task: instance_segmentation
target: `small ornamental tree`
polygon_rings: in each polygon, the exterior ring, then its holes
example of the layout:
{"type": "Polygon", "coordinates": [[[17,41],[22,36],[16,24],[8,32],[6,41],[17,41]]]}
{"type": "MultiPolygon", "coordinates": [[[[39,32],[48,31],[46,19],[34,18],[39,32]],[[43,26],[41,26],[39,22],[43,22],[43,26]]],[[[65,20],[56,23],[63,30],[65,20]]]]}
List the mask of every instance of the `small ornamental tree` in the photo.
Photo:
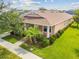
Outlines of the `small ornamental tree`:
{"type": "Polygon", "coordinates": [[[36,43],[36,38],[37,36],[42,34],[39,30],[38,28],[34,27],[29,27],[28,30],[27,29],[24,33],[24,35],[26,35],[27,39],[28,37],[31,43],[36,43]],[[32,41],[32,39],[33,39],[33,40],[32,41]]]}

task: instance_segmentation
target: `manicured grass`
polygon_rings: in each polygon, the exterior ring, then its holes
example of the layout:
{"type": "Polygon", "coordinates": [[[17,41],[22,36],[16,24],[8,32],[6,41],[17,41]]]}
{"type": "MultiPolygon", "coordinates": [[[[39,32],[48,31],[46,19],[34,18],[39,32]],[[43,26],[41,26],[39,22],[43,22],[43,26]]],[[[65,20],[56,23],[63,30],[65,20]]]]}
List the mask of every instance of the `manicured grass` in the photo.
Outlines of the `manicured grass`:
{"type": "Polygon", "coordinates": [[[21,58],[7,50],[7,49],[1,46],[0,47],[0,59],[21,59],[21,58]]]}
{"type": "Polygon", "coordinates": [[[79,59],[79,29],[75,28],[76,26],[74,23],[71,28],[70,26],[66,31],[65,31],[61,37],[54,42],[55,43],[50,46],[42,49],[36,49],[32,51],[33,53],[44,58],[45,59],[79,59]]]}
{"type": "Polygon", "coordinates": [[[28,46],[28,45],[24,43],[20,45],[20,47],[26,50],[30,50],[30,46],[28,46]]]}
{"type": "Polygon", "coordinates": [[[26,50],[31,51],[37,49],[34,45],[30,46],[25,43],[24,43],[20,45],[20,47],[26,50]]]}
{"type": "Polygon", "coordinates": [[[11,36],[7,36],[3,38],[5,40],[9,42],[14,44],[15,43],[19,40],[17,37],[10,35],[11,36]]]}

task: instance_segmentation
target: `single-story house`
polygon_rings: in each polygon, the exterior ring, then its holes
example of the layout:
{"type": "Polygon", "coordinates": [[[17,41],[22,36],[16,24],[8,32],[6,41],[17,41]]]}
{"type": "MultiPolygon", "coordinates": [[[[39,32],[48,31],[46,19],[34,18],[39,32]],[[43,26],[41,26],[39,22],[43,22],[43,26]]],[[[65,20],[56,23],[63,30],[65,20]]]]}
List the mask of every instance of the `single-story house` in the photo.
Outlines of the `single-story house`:
{"type": "Polygon", "coordinates": [[[25,25],[26,28],[26,24],[28,26],[32,25],[30,26],[37,26],[43,34],[47,36],[48,39],[51,35],[52,35],[56,33],[60,30],[64,28],[65,27],[66,27],[73,21],[72,17],[73,16],[69,14],[64,12],[60,13],[61,12],[52,12],[48,11],[40,12],[42,11],[39,11],[35,12],[29,12],[24,15],[23,14],[24,19],[23,22],[25,25]]]}

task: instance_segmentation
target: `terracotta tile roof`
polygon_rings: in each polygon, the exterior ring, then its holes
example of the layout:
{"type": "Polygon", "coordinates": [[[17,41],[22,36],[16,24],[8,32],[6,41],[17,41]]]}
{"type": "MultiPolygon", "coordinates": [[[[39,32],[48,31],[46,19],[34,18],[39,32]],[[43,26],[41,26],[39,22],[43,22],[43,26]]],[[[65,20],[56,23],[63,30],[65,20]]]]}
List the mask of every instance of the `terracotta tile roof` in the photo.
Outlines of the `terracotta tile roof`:
{"type": "Polygon", "coordinates": [[[71,15],[67,13],[59,13],[61,12],[53,13],[48,11],[42,12],[38,12],[40,11],[30,14],[32,13],[30,13],[26,14],[24,18],[24,21],[22,22],[27,23],[40,25],[47,26],[49,25],[52,26],[65,21],[72,18],[72,15],[71,15]]]}

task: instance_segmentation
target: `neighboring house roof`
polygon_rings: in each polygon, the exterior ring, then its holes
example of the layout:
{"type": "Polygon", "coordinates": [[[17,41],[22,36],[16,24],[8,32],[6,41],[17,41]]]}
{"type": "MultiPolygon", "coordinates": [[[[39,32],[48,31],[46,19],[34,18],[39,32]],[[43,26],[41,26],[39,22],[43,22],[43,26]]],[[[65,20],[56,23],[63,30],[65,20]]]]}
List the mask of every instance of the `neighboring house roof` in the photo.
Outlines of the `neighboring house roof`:
{"type": "Polygon", "coordinates": [[[27,23],[34,24],[46,26],[53,26],[57,24],[65,21],[72,18],[72,15],[71,15],[67,13],[59,13],[61,12],[53,13],[48,11],[42,12],[41,12],[37,11],[39,12],[34,12],[30,13],[32,12],[27,13],[24,17],[24,21],[22,22],[27,23]]]}

